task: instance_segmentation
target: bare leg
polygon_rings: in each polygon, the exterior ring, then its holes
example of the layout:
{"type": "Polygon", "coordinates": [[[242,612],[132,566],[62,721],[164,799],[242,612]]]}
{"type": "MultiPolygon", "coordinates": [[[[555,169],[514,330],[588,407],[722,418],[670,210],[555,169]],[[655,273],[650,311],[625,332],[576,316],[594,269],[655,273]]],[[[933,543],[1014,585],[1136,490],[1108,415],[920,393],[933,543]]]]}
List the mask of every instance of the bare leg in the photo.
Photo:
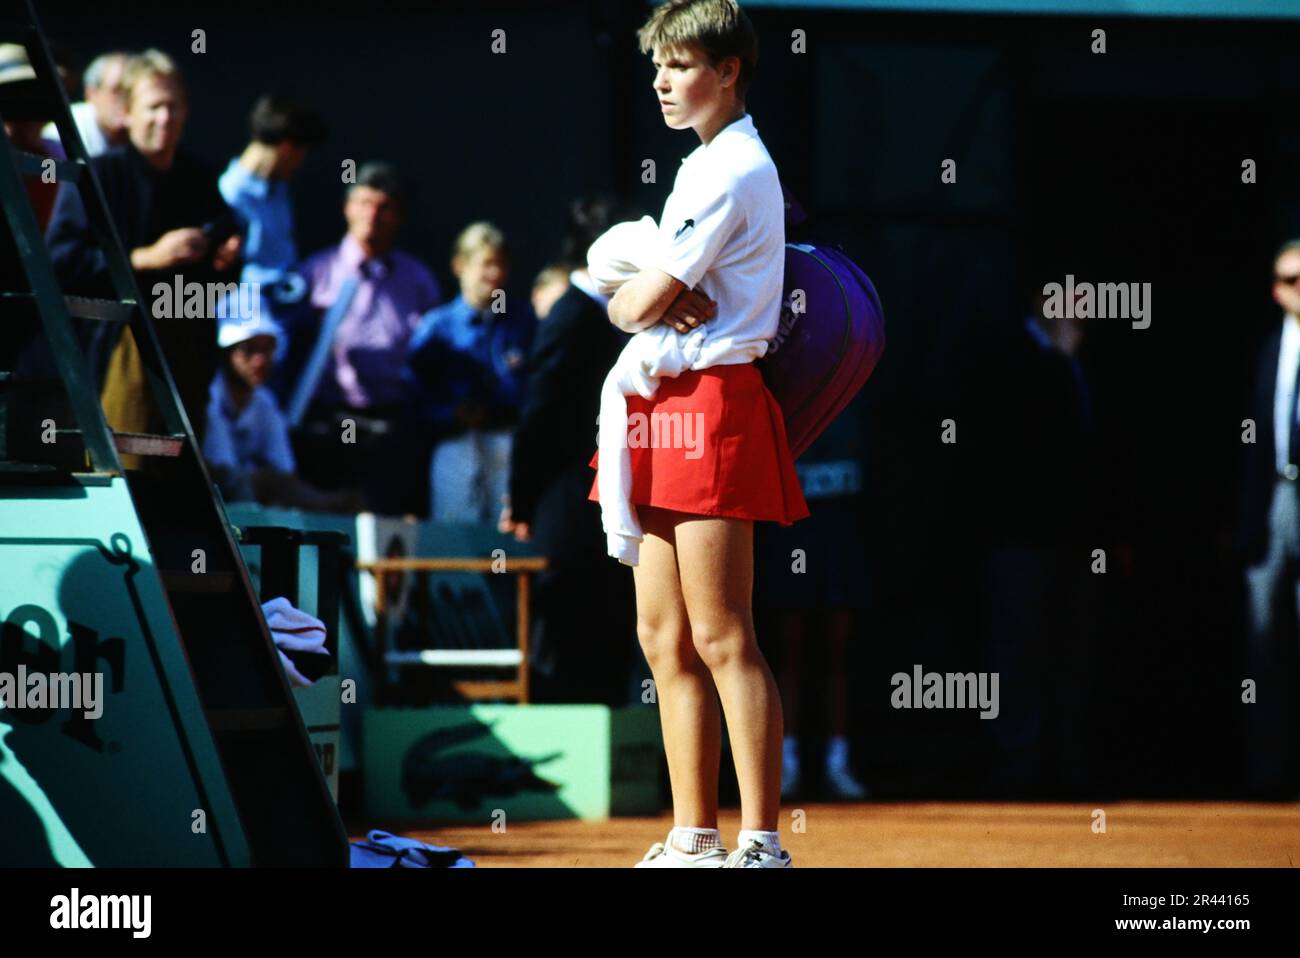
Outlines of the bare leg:
{"type": "Polygon", "coordinates": [[[638,565],[633,569],[636,595],[638,637],[654,680],[673,799],[675,827],[717,828],[718,786],[721,746],[721,711],[711,674],[695,650],[680,585],[672,521],[661,510],[641,505],[637,510],[644,534],[638,565]]]}
{"type": "Polygon", "coordinates": [[[695,648],[713,676],[727,720],[741,798],[741,829],[776,831],[779,817],[783,717],[780,695],[769,667],[758,648],[752,619],[753,523],[748,520],[680,515],[675,529],[680,580],[695,648]]]}

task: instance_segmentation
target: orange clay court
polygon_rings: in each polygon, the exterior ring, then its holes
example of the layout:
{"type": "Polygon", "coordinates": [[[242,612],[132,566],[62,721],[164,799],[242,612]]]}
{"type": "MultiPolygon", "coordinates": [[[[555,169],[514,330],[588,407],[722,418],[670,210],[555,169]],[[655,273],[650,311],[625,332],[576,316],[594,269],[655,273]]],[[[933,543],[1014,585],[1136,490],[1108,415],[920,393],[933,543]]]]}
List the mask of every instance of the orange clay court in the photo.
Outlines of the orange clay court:
{"type": "MultiPolygon", "coordinates": [[[[1118,801],[1101,803],[996,803],[950,802],[834,804],[802,803],[782,808],[781,841],[799,867],[1295,867],[1300,860],[1300,803],[1118,801]],[[1093,816],[1098,807],[1105,812],[1105,832],[1094,831],[1093,816]],[[798,831],[794,814],[803,810],[804,831],[798,831]]],[[[614,819],[605,822],[563,821],[510,823],[503,833],[482,825],[389,830],[430,844],[457,847],[479,867],[632,867],[655,841],[662,841],[673,823],[670,816],[614,819]]],[[[741,822],[735,809],[721,812],[719,824],[726,848],[731,849],[741,822]]],[[[353,830],[352,840],[364,839],[364,833],[353,830]]]]}

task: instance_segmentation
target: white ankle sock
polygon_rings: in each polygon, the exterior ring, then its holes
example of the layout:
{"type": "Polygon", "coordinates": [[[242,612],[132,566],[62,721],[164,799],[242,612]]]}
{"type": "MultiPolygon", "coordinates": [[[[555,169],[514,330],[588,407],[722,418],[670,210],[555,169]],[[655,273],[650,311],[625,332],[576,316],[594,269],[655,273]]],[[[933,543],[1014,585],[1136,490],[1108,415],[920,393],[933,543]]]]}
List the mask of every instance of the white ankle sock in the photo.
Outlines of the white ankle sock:
{"type": "Polygon", "coordinates": [[[670,832],[669,841],[672,847],[686,854],[696,854],[721,845],[720,831],[715,828],[675,827],[670,832]]]}
{"type": "Polygon", "coordinates": [[[779,856],[781,849],[778,831],[766,831],[741,829],[738,834],[738,841],[737,848],[746,848],[751,840],[760,841],[771,854],[779,856]]]}

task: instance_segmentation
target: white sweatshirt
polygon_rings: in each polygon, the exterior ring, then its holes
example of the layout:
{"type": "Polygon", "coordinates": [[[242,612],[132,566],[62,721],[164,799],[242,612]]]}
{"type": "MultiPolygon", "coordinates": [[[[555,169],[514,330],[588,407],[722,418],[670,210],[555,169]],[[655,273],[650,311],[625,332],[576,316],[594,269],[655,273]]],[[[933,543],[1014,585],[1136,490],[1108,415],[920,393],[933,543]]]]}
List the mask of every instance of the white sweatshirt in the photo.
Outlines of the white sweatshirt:
{"type": "Polygon", "coordinates": [[[588,270],[602,293],[610,294],[644,268],[656,268],[705,293],[719,305],[714,317],[684,335],[661,323],[635,334],[619,356],[602,386],[598,432],[599,464],[597,487],[609,554],[630,567],[638,564],[642,530],[630,499],[632,479],[628,448],[626,396],[634,394],[653,400],[661,377],[714,366],[747,363],[762,357],[777,330],[784,275],[784,203],[776,170],[747,113],[684,159],[658,226],[651,217],[616,225],[599,238],[588,251],[588,270]]]}

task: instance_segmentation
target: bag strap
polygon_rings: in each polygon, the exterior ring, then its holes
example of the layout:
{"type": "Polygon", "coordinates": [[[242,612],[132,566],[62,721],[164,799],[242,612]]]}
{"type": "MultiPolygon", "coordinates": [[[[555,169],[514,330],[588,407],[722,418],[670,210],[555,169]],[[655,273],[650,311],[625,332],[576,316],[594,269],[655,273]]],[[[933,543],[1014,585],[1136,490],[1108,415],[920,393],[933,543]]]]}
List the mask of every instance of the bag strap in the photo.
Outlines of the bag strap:
{"type": "Polygon", "coordinates": [[[319,334],[308,362],[303,371],[288,407],[285,418],[289,429],[296,429],[304,415],[324,370],[335,334],[355,295],[360,283],[360,277],[350,276],[344,280],[337,297],[324,316],[319,334]]]}

